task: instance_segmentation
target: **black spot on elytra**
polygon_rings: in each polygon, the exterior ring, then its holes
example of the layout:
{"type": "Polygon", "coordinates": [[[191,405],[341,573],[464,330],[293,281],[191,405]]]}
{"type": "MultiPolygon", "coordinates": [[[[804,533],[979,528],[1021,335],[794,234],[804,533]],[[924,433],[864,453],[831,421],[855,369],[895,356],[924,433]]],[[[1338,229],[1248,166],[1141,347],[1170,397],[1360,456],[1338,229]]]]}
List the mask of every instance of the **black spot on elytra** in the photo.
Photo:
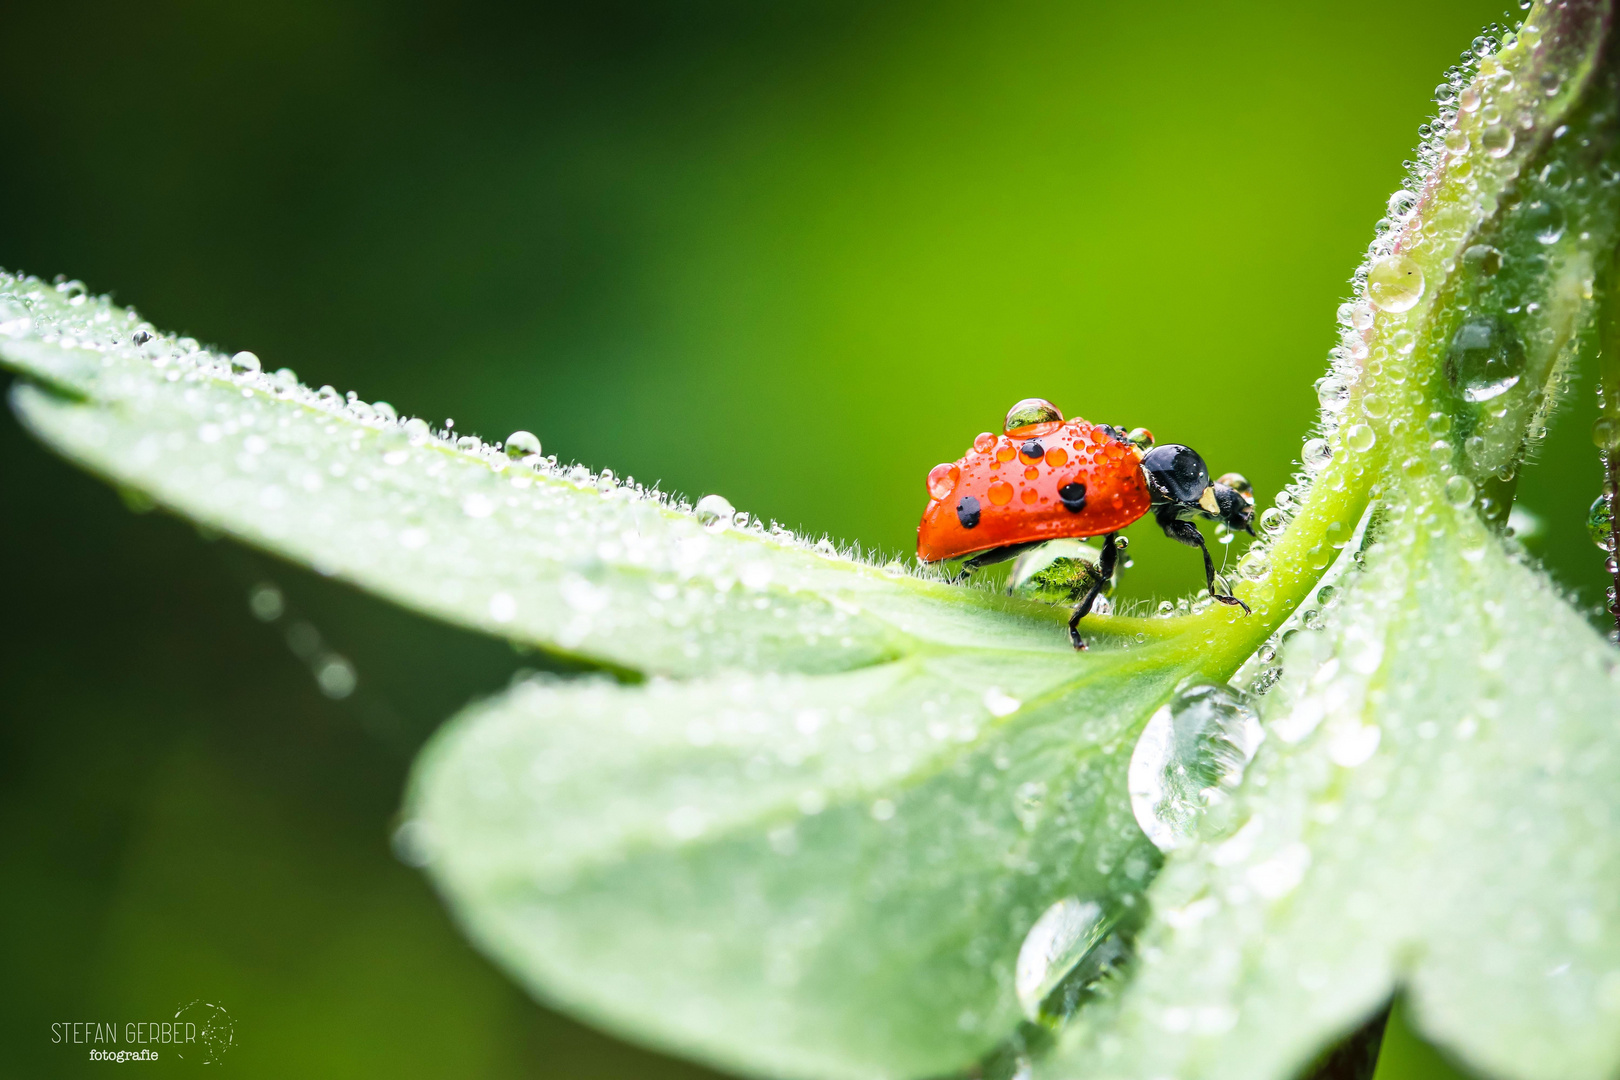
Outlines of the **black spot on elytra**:
{"type": "Polygon", "coordinates": [[[1037,440],[1029,440],[1022,445],[1020,452],[1025,458],[1031,462],[1039,461],[1044,456],[1045,450],[1043,445],[1037,440]]]}
{"type": "Polygon", "coordinates": [[[957,516],[963,528],[972,529],[979,524],[981,514],[979,501],[974,497],[966,496],[959,501],[956,507],[957,516]]]}
{"type": "Polygon", "coordinates": [[[1076,482],[1069,482],[1058,489],[1058,495],[1065,509],[1073,513],[1080,513],[1086,507],[1086,485],[1076,482]]]}

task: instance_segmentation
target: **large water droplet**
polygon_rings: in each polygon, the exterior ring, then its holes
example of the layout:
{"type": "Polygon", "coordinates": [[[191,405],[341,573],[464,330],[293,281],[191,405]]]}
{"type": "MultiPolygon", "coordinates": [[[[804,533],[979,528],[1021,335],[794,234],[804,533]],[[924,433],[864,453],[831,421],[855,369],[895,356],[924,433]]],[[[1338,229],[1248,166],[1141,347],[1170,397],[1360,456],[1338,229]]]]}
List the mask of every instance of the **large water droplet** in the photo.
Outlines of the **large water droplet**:
{"type": "Polygon", "coordinates": [[[1489,244],[1475,244],[1466,249],[1463,254],[1464,265],[1474,272],[1489,276],[1498,273],[1502,264],[1502,252],[1489,244]]]}
{"type": "Polygon", "coordinates": [[[261,362],[255,354],[249,351],[241,351],[233,355],[230,359],[230,365],[233,372],[240,373],[257,373],[261,371],[261,362]]]}
{"type": "Polygon", "coordinates": [[[931,500],[943,500],[950,497],[960,478],[960,469],[953,463],[942,463],[931,469],[927,476],[926,486],[931,500]]]}
{"type": "Polygon", "coordinates": [[[1376,433],[1368,424],[1354,424],[1346,431],[1344,437],[1345,445],[1351,450],[1358,453],[1364,453],[1371,449],[1376,443],[1376,433]]]}
{"type": "Polygon", "coordinates": [[[1167,851],[1188,843],[1196,836],[1200,819],[1211,806],[1226,799],[1241,781],[1243,772],[1265,735],[1246,695],[1226,685],[1200,684],[1181,690],[1155,714],[1144,729],[1133,752],[1128,771],[1128,788],[1135,820],[1156,846],[1167,851]]]}
{"type": "Polygon", "coordinates": [[[1031,398],[1018,401],[1006,414],[1003,430],[1009,434],[1037,425],[1061,423],[1064,418],[1060,410],[1046,399],[1031,398]]]}
{"type": "Polygon", "coordinates": [[[1506,156],[1513,148],[1515,140],[1514,134],[1510,129],[1499,124],[1491,124],[1485,128],[1481,135],[1481,145],[1492,158],[1500,158],[1506,156]]]}
{"type": "Polygon", "coordinates": [[[1098,575],[1099,549],[1080,540],[1063,539],[1048,542],[1023,553],[1015,560],[1008,579],[1008,589],[1012,594],[1050,603],[1075,603],[1098,575]]]}
{"type": "Polygon", "coordinates": [[[724,497],[717,494],[710,494],[701,498],[693,509],[698,522],[711,532],[722,532],[732,525],[735,519],[735,509],[724,497]]]}
{"type": "Polygon", "coordinates": [[[1525,367],[1524,349],[1516,332],[1504,319],[1493,315],[1475,315],[1466,320],[1456,332],[1448,349],[1445,366],[1448,378],[1465,400],[1476,403],[1486,401],[1505,393],[1520,381],[1525,367]]]}
{"type": "Polygon", "coordinates": [[[1042,1004],[1071,974],[1084,975],[1082,967],[1096,969],[1100,945],[1108,935],[1112,922],[1097,902],[1071,896],[1055,902],[1035,921],[1022,942],[1015,965],[1015,990],[1024,1014],[1034,1021],[1042,1018],[1042,1004]]]}
{"type": "Polygon", "coordinates": [[[527,431],[519,430],[508,436],[504,443],[504,449],[507,456],[515,461],[540,456],[542,447],[539,439],[533,434],[527,431]]]}
{"type": "Polygon", "coordinates": [[[1587,526],[1590,537],[1599,548],[1605,551],[1613,551],[1612,511],[1609,498],[1601,494],[1591,505],[1587,519],[1587,526]]]}
{"type": "Polygon", "coordinates": [[[1424,275],[1414,260],[1402,255],[1391,255],[1377,261],[1369,270],[1367,282],[1368,297],[1377,307],[1392,313],[1405,312],[1415,306],[1423,294],[1425,286],[1424,275]]]}
{"type": "Polygon", "coordinates": [[[1469,478],[1461,475],[1454,475],[1446,480],[1444,487],[1444,494],[1447,502],[1454,507],[1463,508],[1471,505],[1476,493],[1475,486],[1469,478]]]}
{"type": "Polygon", "coordinates": [[[1524,222],[1532,231],[1541,244],[1551,244],[1557,242],[1563,234],[1565,227],[1565,215],[1563,210],[1557,203],[1550,200],[1536,199],[1524,205],[1522,212],[1524,222]]]}

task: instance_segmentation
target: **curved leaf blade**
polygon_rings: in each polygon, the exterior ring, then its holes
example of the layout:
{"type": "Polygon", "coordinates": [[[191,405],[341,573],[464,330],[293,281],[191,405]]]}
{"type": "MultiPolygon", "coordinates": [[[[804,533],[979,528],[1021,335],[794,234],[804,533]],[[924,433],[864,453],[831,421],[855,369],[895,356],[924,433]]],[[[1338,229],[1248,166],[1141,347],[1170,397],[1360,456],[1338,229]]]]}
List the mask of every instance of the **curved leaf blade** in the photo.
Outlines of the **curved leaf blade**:
{"type": "Polygon", "coordinates": [[[930,648],[987,645],[1064,656],[1068,647],[1054,610],[978,590],[955,589],[749,529],[711,533],[682,504],[575,469],[514,464],[492,447],[468,451],[330,395],[318,395],[285,378],[232,370],[226,358],[153,333],[134,313],[76,291],[0,275],[0,361],[49,387],[18,386],[12,405],[33,433],[90,469],[202,523],[447,621],[633,671],[685,676],[725,669],[825,672],[857,668],[930,648]]]}
{"type": "Polygon", "coordinates": [[[1066,896],[1126,915],[1160,861],[1122,794],[1135,731],[1189,667],[1145,667],[1125,652],[1079,667],[1068,659],[977,653],[922,657],[835,675],[734,676],[645,686],[532,684],[462,715],[420,757],[408,801],[409,825],[434,877],[472,939],[540,995],[626,1034],[730,1069],[782,1077],[915,1077],[959,1070],[1010,1035],[1022,1017],[1013,978],[1021,941],[1043,911],[1066,896]]]}

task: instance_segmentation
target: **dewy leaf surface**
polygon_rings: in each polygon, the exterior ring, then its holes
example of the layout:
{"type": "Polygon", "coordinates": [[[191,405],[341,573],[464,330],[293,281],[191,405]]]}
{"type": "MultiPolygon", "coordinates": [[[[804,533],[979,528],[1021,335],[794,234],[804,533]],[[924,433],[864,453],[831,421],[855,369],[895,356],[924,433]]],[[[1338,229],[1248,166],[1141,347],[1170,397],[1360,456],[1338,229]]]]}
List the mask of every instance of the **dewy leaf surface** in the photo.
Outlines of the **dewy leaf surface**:
{"type": "Polygon", "coordinates": [[[68,283],[58,287],[0,274],[0,360],[50,389],[20,384],[12,396],[15,410],[37,435],[86,467],[194,519],[445,620],[630,670],[683,676],[727,668],[820,672],[852,669],[930,648],[989,645],[1066,656],[1058,615],[1043,607],[891,572],[752,527],[712,533],[686,507],[580,468],[513,462],[493,446],[462,449],[361,402],[305,390],[288,374],[233,371],[227,358],[156,332],[135,315],[68,283]]]}
{"type": "Polygon", "coordinates": [[[1022,1014],[1012,975],[1023,937],[1047,907],[1065,899],[1124,920],[1160,858],[1132,819],[1122,777],[1136,730],[1186,674],[1230,675],[1247,653],[1213,636],[1236,615],[1219,610],[1186,619],[1098,620],[1088,656],[1068,646],[1062,611],[889,571],[750,526],[712,531],[686,506],[586,471],[448,440],[372,406],[167,336],[79,286],[7,276],[0,284],[0,359],[28,378],[13,389],[13,406],[34,433],[90,469],[198,521],[436,616],[650,678],[643,686],[531,684],[457,722],[435,741],[413,780],[411,836],[470,935],[538,994],[632,1036],[734,1068],[790,1077],[911,1077],[959,1070],[1008,1037],[1022,1014]]]}
{"type": "Polygon", "coordinates": [[[1620,682],[1616,653],[1535,572],[1512,560],[1468,511],[1459,514],[1431,492],[1388,525],[1325,631],[1291,640],[1283,681],[1263,700],[1268,739],[1249,772],[1233,831],[1172,862],[1152,886],[1153,923],[1141,942],[1139,966],[1115,1009],[1091,1018],[1046,1072],[1063,1077],[1279,1078],[1293,1076],[1327,1041],[1351,1029],[1404,985],[1420,1030],[1475,1069],[1528,1080],[1598,1080],[1620,1069],[1620,682]],[[1436,534],[1430,517],[1440,512],[1452,527],[1436,534]]]}
{"type": "Polygon", "coordinates": [[[407,830],[470,936],[542,997],[605,1024],[732,1070],[772,1076],[906,1077],[954,1072],[1008,1036],[1022,1017],[1013,975],[1023,937],[1046,908],[1068,896],[1130,915],[1129,905],[1160,862],[1121,795],[1134,732],[1186,669],[1122,671],[1131,654],[1100,656],[1095,663],[978,653],[907,660],[843,674],[739,676],[637,686],[537,683],[470,711],[447,727],[423,755],[412,783],[407,830]]]}

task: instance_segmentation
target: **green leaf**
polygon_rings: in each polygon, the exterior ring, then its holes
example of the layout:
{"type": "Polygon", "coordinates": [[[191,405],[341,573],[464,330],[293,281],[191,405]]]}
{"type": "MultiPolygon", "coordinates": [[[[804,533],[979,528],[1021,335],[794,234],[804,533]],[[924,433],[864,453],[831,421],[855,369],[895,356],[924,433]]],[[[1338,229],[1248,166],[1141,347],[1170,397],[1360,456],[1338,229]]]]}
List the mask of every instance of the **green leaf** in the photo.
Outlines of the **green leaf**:
{"type": "Polygon", "coordinates": [[[1020,1002],[1013,974],[1022,940],[1042,913],[1061,900],[1123,926],[1160,857],[1134,822],[1122,779],[1135,733],[1184,676],[1227,677],[1287,608],[1246,620],[1226,608],[1180,619],[1094,619],[1091,653],[1077,656],[1066,641],[1065,611],[880,567],[750,525],[711,531],[683,503],[548,461],[512,461],[498,448],[453,445],[386,409],[316,391],[165,335],[79,286],[11,277],[0,283],[0,358],[28,378],[13,390],[13,406],[34,433],[95,472],[197,521],[444,619],[607,665],[644,685],[528,686],[450,726],[425,754],[411,788],[412,836],[470,936],[538,994],[625,1034],[729,1066],[787,1076],[912,1076],[960,1069],[1005,1040],[1037,1002],[1020,1002]]]}
{"type": "Polygon", "coordinates": [[[497,448],[459,449],[417,421],[402,425],[368,405],[302,388],[290,374],[232,370],[229,361],[187,340],[158,335],[132,312],[86,295],[76,282],[55,288],[8,275],[0,279],[0,360],[50,389],[19,385],[12,404],[32,432],[90,469],[197,521],[439,618],[629,671],[685,675],[728,669],[823,672],[853,669],[929,648],[979,646],[1016,648],[1067,656],[1060,611],[974,589],[956,589],[767,532],[756,523],[716,533],[704,528],[685,505],[578,467],[513,462],[497,448]]]}
{"type": "Polygon", "coordinates": [[[631,687],[542,681],[456,719],[423,754],[412,784],[407,830],[470,936],[541,996],[588,1017],[726,1068],[771,1076],[923,1076],[958,1069],[1005,1038],[1022,1018],[1013,972],[1024,935],[1047,907],[1069,896],[1124,915],[1160,861],[1121,796],[1134,731],[1185,669],[1141,669],[1129,654],[1102,655],[1089,665],[1028,655],[976,653],[912,659],[836,675],[733,676],[631,687]]]}
{"type": "Polygon", "coordinates": [[[1620,746],[1620,657],[1530,569],[1511,559],[1470,512],[1451,508],[1432,484],[1416,498],[1405,496],[1323,634],[1300,634],[1290,642],[1283,681],[1264,700],[1268,740],[1252,766],[1231,828],[1171,863],[1150,891],[1154,914],[1137,969],[1115,1010],[1090,1020],[1049,1075],[1097,1077],[1288,1077],[1404,986],[1418,1029],[1488,1075],[1571,1080],[1612,1076],[1620,1065],[1620,746]],[[1429,515],[1445,515],[1448,528],[1434,536],[1429,515]]]}

